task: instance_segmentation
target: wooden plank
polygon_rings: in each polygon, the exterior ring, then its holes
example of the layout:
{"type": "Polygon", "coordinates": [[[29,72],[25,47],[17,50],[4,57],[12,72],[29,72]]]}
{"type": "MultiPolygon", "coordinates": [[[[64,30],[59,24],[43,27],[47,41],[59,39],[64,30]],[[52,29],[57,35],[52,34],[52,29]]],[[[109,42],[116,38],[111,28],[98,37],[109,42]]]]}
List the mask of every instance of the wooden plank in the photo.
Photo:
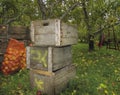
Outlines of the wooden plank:
{"type": "Polygon", "coordinates": [[[61,36],[63,33],[63,31],[62,33],[60,29],[61,27],[60,22],[61,24],[60,20],[56,20],[55,27],[55,43],[56,41],[55,46],[61,46],[61,36]]]}
{"type": "Polygon", "coordinates": [[[26,48],[26,57],[27,55],[26,60],[27,68],[30,68],[30,58],[29,60],[30,56],[30,47],[28,45],[26,48]]]}
{"type": "Polygon", "coordinates": [[[62,47],[63,46],[67,43],[71,42],[72,43],[76,43],[77,45],[76,40],[76,38],[70,37],[72,38],[63,37],[61,43],[62,47]]]}
{"type": "Polygon", "coordinates": [[[31,23],[30,30],[30,38],[33,43],[35,42],[35,32],[34,34],[35,31],[34,24],[33,20],[31,23]]]}
{"type": "Polygon", "coordinates": [[[27,59],[30,59],[30,68],[34,69],[47,70],[48,70],[48,48],[46,47],[30,47],[30,58],[27,59]]]}
{"type": "Polygon", "coordinates": [[[71,46],[63,46],[65,47],[53,48],[53,70],[56,70],[63,67],[72,63],[72,57],[71,46]]]}
{"type": "Polygon", "coordinates": [[[0,53],[4,53],[3,54],[7,51],[6,50],[8,44],[8,40],[7,42],[4,38],[0,43],[0,53]]]}
{"type": "Polygon", "coordinates": [[[56,75],[52,72],[40,70],[30,69],[32,71],[39,74],[47,76],[51,76],[56,75]]]}
{"type": "Polygon", "coordinates": [[[10,26],[8,30],[8,39],[13,38],[19,40],[29,40],[30,42],[30,31],[28,27],[24,26],[10,26]]]}
{"type": "Polygon", "coordinates": [[[43,46],[54,46],[55,42],[55,35],[53,34],[47,34],[45,35],[41,34],[43,35],[35,35],[34,39],[35,41],[33,43],[34,46],[40,46],[38,45],[43,46]]]}
{"type": "Polygon", "coordinates": [[[69,83],[69,81],[75,77],[76,73],[76,69],[74,65],[69,65],[65,67],[53,73],[55,74],[50,76],[43,75],[45,74],[41,74],[31,71],[30,72],[30,81],[32,88],[37,87],[38,90],[42,91],[42,93],[46,93],[48,95],[59,95],[61,92],[62,91],[66,88],[68,83],[69,83]]]}
{"type": "Polygon", "coordinates": [[[1,64],[2,63],[4,58],[4,54],[2,53],[0,53],[0,66],[1,64]]]}
{"type": "Polygon", "coordinates": [[[12,33],[12,35],[16,34],[20,35],[18,34],[26,34],[28,31],[28,27],[24,26],[13,26],[9,27],[9,32],[7,32],[11,35],[12,33]]]}
{"type": "Polygon", "coordinates": [[[25,40],[27,35],[25,34],[8,34],[8,39],[13,38],[13,39],[17,39],[20,40],[18,39],[22,40],[21,39],[25,40]]]}
{"type": "Polygon", "coordinates": [[[52,50],[53,52],[52,47],[48,47],[48,65],[49,63],[48,67],[48,71],[50,72],[54,71],[52,69],[53,64],[52,63],[52,50]]]}
{"type": "Polygon", "coordinates": [[[65,32],[60,36],[63,37],[68,37],[66,38],[71,37],[75,37],[77,40],[78,35],[77,32],[77,30],[78,32],[77,27],[70,25],[66,24],[62,22],[61,29],[62,27],[62,32],[65,32]]]}

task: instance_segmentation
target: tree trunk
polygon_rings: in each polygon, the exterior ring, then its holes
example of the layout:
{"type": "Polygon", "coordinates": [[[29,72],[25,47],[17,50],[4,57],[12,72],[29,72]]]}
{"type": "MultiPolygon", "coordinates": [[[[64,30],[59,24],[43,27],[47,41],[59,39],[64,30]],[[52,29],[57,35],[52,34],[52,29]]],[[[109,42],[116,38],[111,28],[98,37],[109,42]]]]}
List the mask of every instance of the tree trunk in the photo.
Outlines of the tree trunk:
{"type": "Polygon", "coordinates": [[[91,35],[90,25],[89,24],[89,19],[88,12],[87,11],[85,2],[87,1],[83,0],[82,1],[82,6],[84,14],[85,19],[84,17],[84,19],[87,27],[88,35],[88,39],[89,47],[89,51],[93,51],[94,49],[94,37],[95,36],[91,35]]]}
{"type": "Polygon", "coordinates": [[[47,19],[47,9],[43,1],[44,0],[37,0],[38,2],[39,7],[42,15],[42,19],[44,20],[47,19]]]}

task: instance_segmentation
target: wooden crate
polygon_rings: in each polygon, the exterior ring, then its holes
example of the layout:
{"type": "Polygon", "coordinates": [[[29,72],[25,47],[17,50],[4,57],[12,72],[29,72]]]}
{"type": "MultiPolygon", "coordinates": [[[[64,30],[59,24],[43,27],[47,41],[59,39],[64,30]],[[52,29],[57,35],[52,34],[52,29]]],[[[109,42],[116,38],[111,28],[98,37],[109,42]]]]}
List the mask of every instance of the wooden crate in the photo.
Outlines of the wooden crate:
{"type": "Polygon", "coordinates": [[[11,26],[10,28],[9,26],[8,34],[8,38],[12,38],[20,40],[18,39],[22,40],[20,39],[25,40],[30,40],[30,33],[29,35],[30,32],[28,27],[24,26],[11,26]]]}
{"type": "Polygon", "coordinates": [[[0,67],[2,62],[3,62],[4,56],[1,52],[0,55],[0,67]]]}
{"type": "Polygon", "coordinates": [[[5,39],[0,39],[0,53],[3,54],[6,52],[7,44],[8,46],[8,41],[5,39]]]}
{"type": "Polygon", "coordinates": [[[31,22],[31,26],[30,30],[31,38],[32,41],[34,46],[62,46],[76,44],[78,40],[78,37],[77,28],[73,27],[75,26],[69,25],[64,23],[58,19],[51,19],[49,20],[41,20],[33,21],[31,22]]]}
{"type": "Polygon", "coordinates": [[[65,46],[63,47],[33,47],[27,48],[27,62],[28,66],[30,63],[30,66],[29,67],[34,69],[38,69],[42,70],[51,71],[51,72],[64,67],[64,66],[68,65],[72,63],[72,57],[71,46],[65,46]]]}
{"type": "Polygon", "coordinates": [[[71,65],[67,66],[53,73],[44,71],[34,70],[30,70],[30,80],[31,86],[34,88],[35,87],[39,90],[48,95],[59,95],[61,92],[62,91],[66,88],[68,83],[69,83],[69,81],[75,77],[76,73],[76,71],[75,66],[71,65]]]}
{"type": "Polygon", "coordinates": [[[8,35],[7,34],[8,30],[8,26],[4,25],[0,25],[0,37],[8,35]]]}

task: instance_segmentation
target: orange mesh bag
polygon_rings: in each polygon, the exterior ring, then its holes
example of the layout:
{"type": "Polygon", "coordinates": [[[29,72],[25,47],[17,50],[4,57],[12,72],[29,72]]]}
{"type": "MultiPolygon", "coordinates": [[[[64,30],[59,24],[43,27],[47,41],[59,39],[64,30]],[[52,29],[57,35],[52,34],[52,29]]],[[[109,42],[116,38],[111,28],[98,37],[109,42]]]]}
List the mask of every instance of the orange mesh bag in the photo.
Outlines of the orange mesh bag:
{"type": "Polygon", "coordinates": [[[14,73],[17,71],[20,71],[18,70],[22,69],[26,67],[26,51],[24,43],[14,39],[10,39],[9,44],[8,42],[8,46],[6,50],[6,54],[4,56],[4,61],[2,63],[1,69],[4,74],[6,75],[14,73]]]}

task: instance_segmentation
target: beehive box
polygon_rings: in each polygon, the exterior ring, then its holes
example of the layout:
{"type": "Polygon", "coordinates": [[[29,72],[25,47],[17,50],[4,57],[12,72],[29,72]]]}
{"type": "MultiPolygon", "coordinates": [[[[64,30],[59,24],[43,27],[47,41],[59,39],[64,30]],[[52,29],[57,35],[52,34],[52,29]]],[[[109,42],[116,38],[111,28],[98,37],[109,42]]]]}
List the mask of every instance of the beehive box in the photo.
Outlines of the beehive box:
{"type": "Polygon", "coordinates": [[[43,72],[34,70],[30,70],[30,80],[31,86],[34,88],[35,87],[39,90],[48,95],[60,95],[61,92],[66,88],[68,83],[69,83],[69,81],[75,77],[76,73],[76,71],[75,66],[71,65],[67,66],[53,73],[48,72],[44,72],[43,70],[43,72]]]}
{"type": "Polygon", "coordinates": [[[54,71],[58,69],[63,68],[63,67],[72,63],[72,57],[71,46],[66,46],[62,47],[33,47],[27,48],[27,64],[31,66],[28,66],[33,69],[37,69],[49,71],[54,71]]]}
{"type": "Polygon", "coordinates": [[[75,26],[69,25],[67,24],[62,22],[61,20],[57,19],[52,19],[48,20],[42,20],[32,21],[31,24],[30,32],[31,38],[32,41],[34,46],[62,46],[76,44],[78,40],[78,37],[77,28],[73,27],[75,26]]]}

